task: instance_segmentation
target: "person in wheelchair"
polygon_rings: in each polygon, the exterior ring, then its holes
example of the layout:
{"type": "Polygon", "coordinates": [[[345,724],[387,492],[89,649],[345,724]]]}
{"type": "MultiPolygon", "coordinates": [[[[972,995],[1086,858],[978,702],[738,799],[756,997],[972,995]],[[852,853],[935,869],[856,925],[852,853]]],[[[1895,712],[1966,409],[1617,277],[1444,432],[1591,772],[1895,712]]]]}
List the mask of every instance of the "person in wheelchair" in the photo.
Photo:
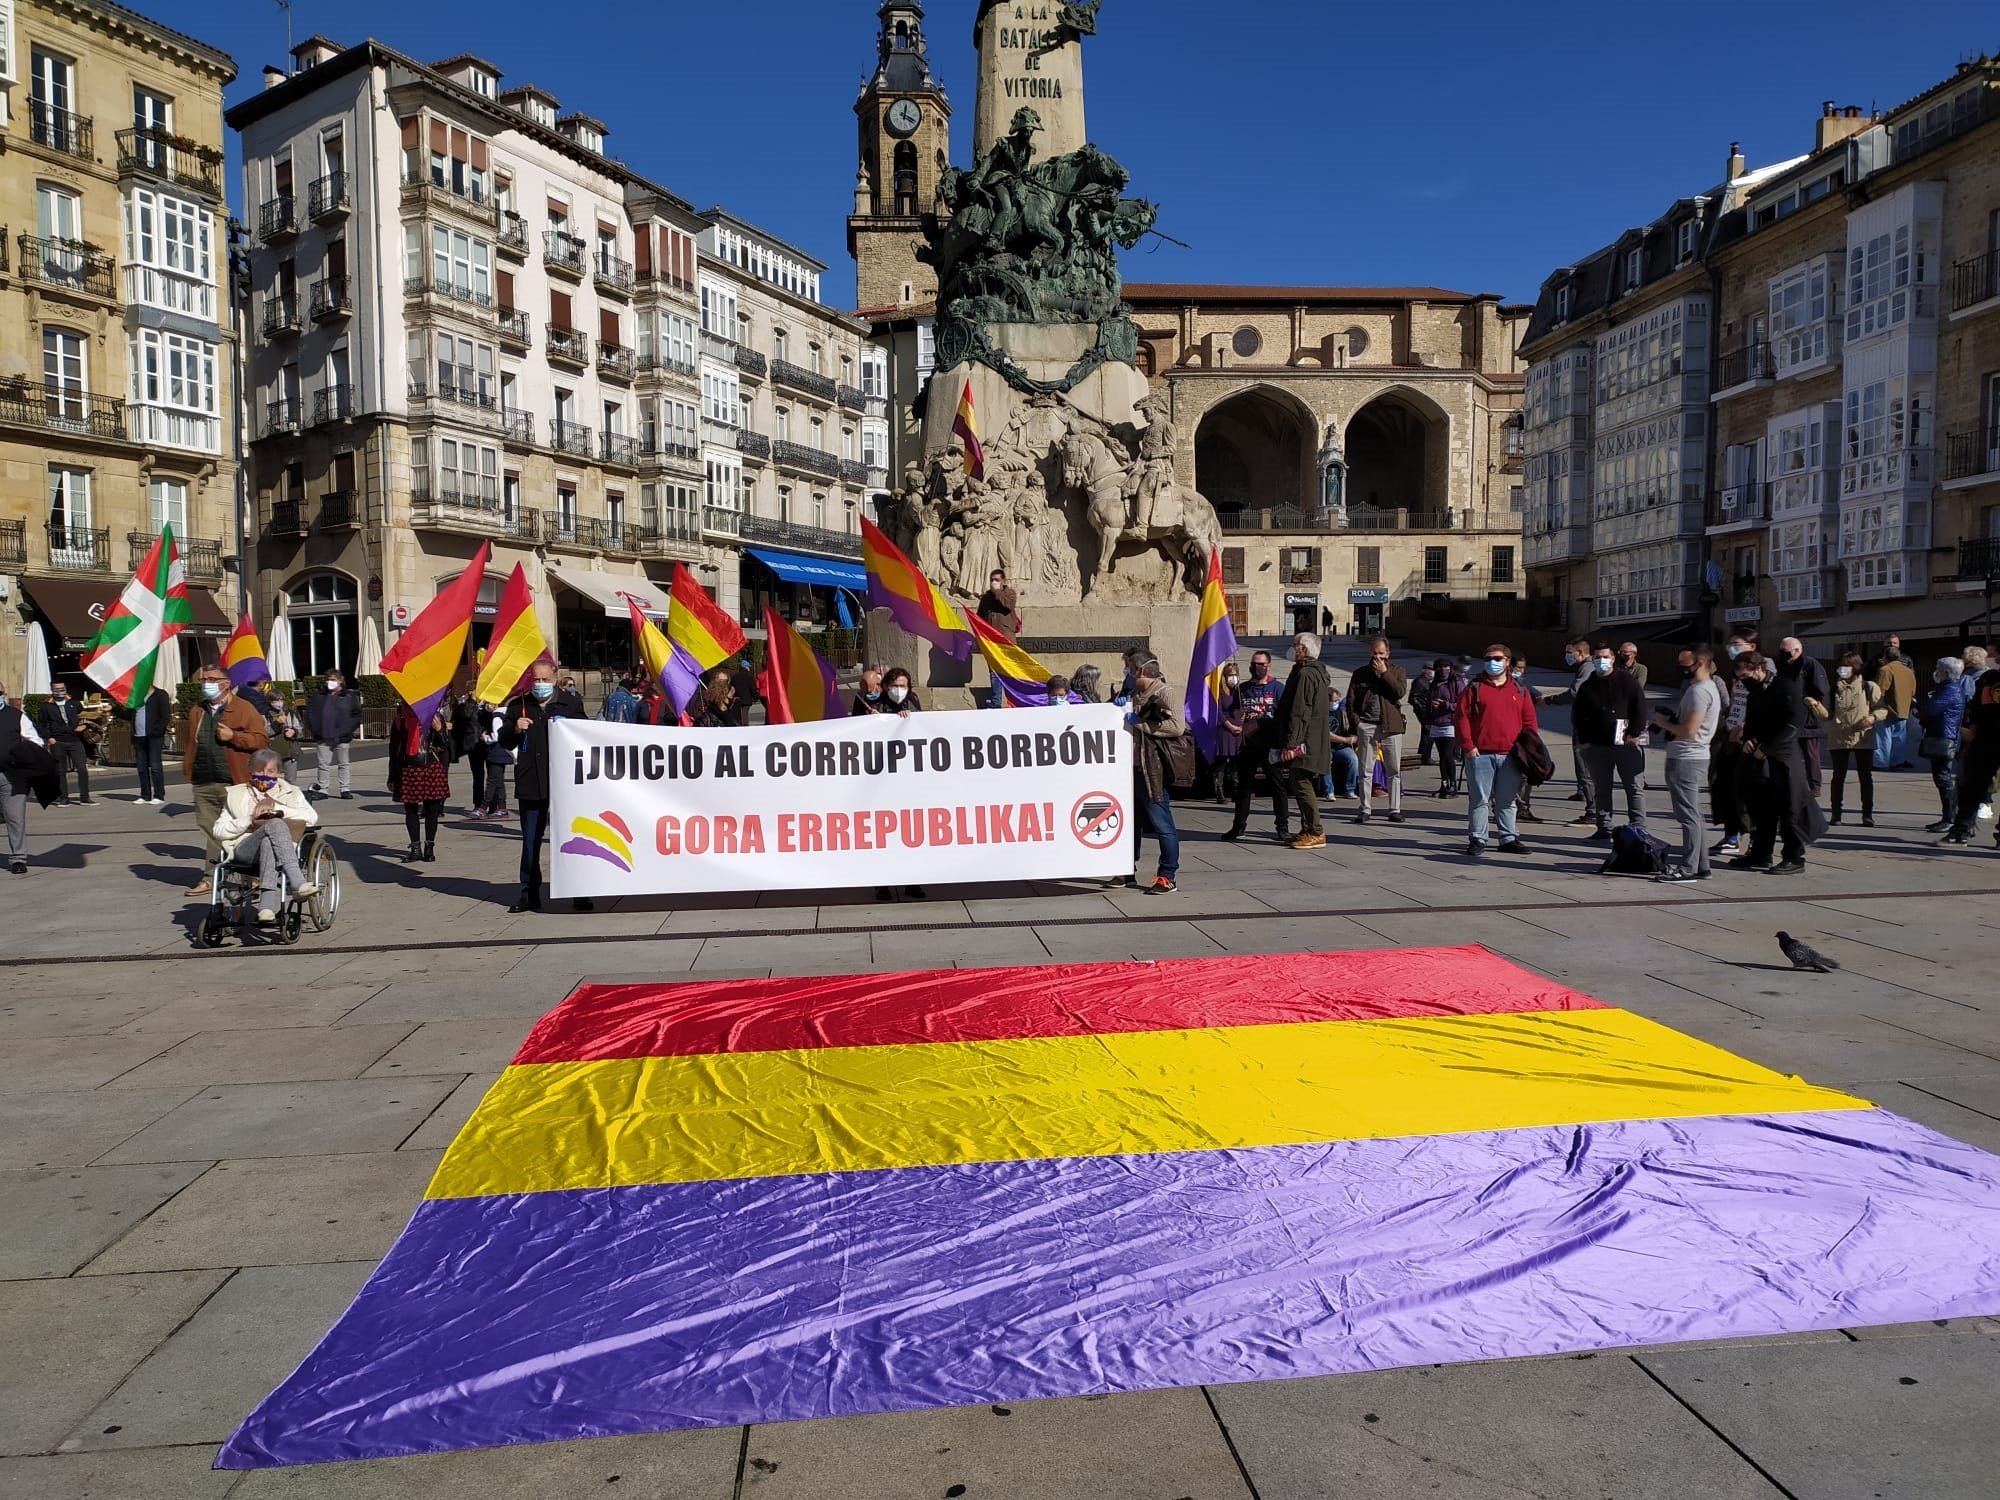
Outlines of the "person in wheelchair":
{"type": "Polygon", "coordinates": [[[265,927],[276,923],[280,874],[284,879],[288,900],[306,900],[316,895],[318,887],[305,878],[298,861],[297,835],[317,824],[317,813],[302,790],[281,778],[281,757],[269,748],[256,751],[250,756],[248,784],[228,787],[225,809],[212,831],[225,860],[244,870],[254,865],[260,877],[257,923],[265,927]]]}

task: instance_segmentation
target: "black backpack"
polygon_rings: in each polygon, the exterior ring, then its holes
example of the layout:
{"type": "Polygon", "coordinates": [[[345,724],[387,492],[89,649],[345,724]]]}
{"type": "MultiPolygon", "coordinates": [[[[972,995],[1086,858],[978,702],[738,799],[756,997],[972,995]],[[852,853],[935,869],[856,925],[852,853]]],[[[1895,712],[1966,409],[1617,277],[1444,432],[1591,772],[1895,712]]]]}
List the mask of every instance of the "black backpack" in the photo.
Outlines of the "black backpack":
{"type": "Polygon", "coordinates": [[[1651,876],[1659,873],[1667,867],[1668,847],[1664,842],[1632,824],[1615,829],[1611,842],[1611,853],[1599,872],[1651,876]]]}

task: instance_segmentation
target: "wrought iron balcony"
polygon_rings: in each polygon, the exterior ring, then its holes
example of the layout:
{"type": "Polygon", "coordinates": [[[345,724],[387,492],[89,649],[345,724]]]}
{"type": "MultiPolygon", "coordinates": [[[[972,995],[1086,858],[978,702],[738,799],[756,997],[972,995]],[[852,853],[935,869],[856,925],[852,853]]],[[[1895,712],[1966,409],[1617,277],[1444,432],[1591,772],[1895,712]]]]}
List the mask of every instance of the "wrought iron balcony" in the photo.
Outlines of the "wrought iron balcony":
{"type": "Polygon", "coordinates": [[[2000,580],[2000,538],[1988,537],[1959,541],[1958,575],[1960,580],[2000,580]]]}
{"type": "Polygon", "coordinates": [[[768,371],[768,364],[765,356],[759,352],[737,345],[733,354],[733,361],[739,371],[744,374],[760,380],[766,378],[768,371]]]}
{"type": "Polygon", "coordinates": [[[36,100],[29,100],[30,140],[37,146],[87,161],[94,159],[94,131],[92,119],[36,100]]]}
{"type": "Polygon", "coordinates": [[[1723,354],[1718,357],[1715,387],[1720,392],[1772,380],[1775,374],[1771,348],[1767,342],[1753,342],[1723,354]]]}
{"type": "Polygon", "coordinates": [[[2000,297],[2000,253],[1990,252],[1956,262],[1951,269],[1951,305],[1954,312],[2000,297]]]}
{"type": "Polygon", "coordinates": [[[503,413],[503,439],[510,443],[523,446],[532,446],[535,441],[534,431],[535,419],[531,412],[515,409],[505,409],[503,413]]]}
{"type": "Polygon", "coordinates": [[[9,247],[10,243],[5,226],[0,226],[0,274],[4,274],[10,269],[9,258],[9,247]]]}
{"type": "Polygon", "coordinates": [[[1724,488],[1709,497],[1706,524],[1709,529],[1764,523],[1770,519],[1770,486],[1763,482],[1748,482],[1724,488]]]}
{"type": "Polygon", "coordinates": [[[497,402],[490,388],[481,389],[470,367],[461,367],[462,380],[442,380],[435,383],[424,377],[413,377],[408,390],[413,399],[427,402],[442,401],[488,413],[496,410],[497,402]]]}
{"type": "Polygon", "coordinates": [[[272,502],[269,520],[265,528],[266,534],[281,537],[298,537],[306,534],[307,528],[303,502],[295,500],[281,500],[272,502]]]}
{"type": "Polygon", "coordinates": [[[347,214],[351,210],[350,181],[345,171],[332,171],[310,183],[308,194],[308,213],[310,218],[317,222],[347,214]]]}
{"type": "Polygon", "coordinates": [[[113,258],[88,242],[23,234],[18,237],[20,278],[61,292],[78,293],[107,300],[116,300],[116,280],[113,258]]]}
{"type": "Polygon", "coordinates": [[[579,369],[587,365],[590,359],[590,336],[582,331],[550,324],[545,331],[546,352],[550,361],[569,365],[579,369]]]}
{"type": "Polygon", "coordinates": [[[846,409],[858,412],[865,411],[870,399],[860,388],[842,384],[837,387],[837,397],[839,405],[846,409]]]}
{"type": "Polygon", "coordinates": [[[26,521],[19,519],[0,519],[0,564],[23,566],[27,563],[26,542],[26,521]]]}
{"type": "Polygon", "coordinates": [[[324,277],[313,283],[310,298],[310,315],[316,322],[349,316],[352,312],[350,280],[344,275],[324,277]]]}
{"type": "Polygon", "coordinates": [[[506,307],[498,309],[498,322],[497,337],[502,344],[518,349],[526,349],[532,344],[532,320],[524,310],[506,307]]]}
{"type": "Polygon", "coordinates": [[[772,450],[772,443],[768,436],[746,429],[737,429],[735,443],[738,451],[747,457],[759,460],[769,460],[772,450]]]}
{"type": "Polygon", "coordinates": [[[0,383],[0,423],[123,441],[129,437],[124,402],[66,387],[32,383],[25,378],[0,383]]]}
{"type": "Polygon", "coordinates": [[[544,262],[550,270],[578,279],[583,276],[585,264],[585,246],[581,239],[561,231],[550,230],[544,232],[544,262]]]}
{"type": "Polygon", "coordinates": [[[137,127],[116,132],[119,173],[142,172],[210,197],[220,197],[220,170],[224,154],[216,148],[197,145],[194,141],[164,129],[137,127]]]}
{"type": "Polygon", "coordinates": [[[105,572],[110,571],[110,528],[79,527],[58,521],[46,523],[48,565],[53,569],[64,571],[105,572]]]}
{"type": "Polygon", "coordinates": [[[607,432],[600,435],[600,456],[603,462],[625,467],[636,467],[639,460],[638,440],[631,435],[607,432]]]}
{"type": "Polygon", "coordinates": [[[592,258],[594,278],[600,290],[626,297],[631,295],[634,285],[634,269],[631,262],[603,253],[596,253],[592,258]]]}
{"type": "Polygon", "coordinates": [[[781,359],[772,359],[771,364],[772,378],[779,383],[829,403],[836,399],[837,384],[830,378],[781,359]]]}
{"type": "Polygon", "coordinates": [[[639,357],[637,367],[640,374],[667,373],[692,378],[697,368],[693,361],[676,358],[657,350],[639,357]]]}
{"type": "Polygon", "coordinates": [[[784,440],[775,440],[772,445],[773,459],[780,465],[830,478],[837,478],[839,474],[839,460],[833,455],[816,448],[784,440]]]}
{"type": "Polygon", "coordinates": [[[747,541],[768,542],[812,553],[850,557],[860,557],[862,548],[860,536],[801,523],[751,515],[742,516],[740,535],[747,541]]]}
{"type": "Polygon", "coordinates": [[[1991,474],[2000,474],[2000,428],[1964,430],[1945,434],[1942,480],[1946,482],[1976,478],[1991,474]]]}
{"type": "Polygon", "coordinates": [[[280,399],[266,402],[263,435],[268,436],[284,433],[296,433],[300,428],[300,415],[299,404],[296,399],[280,399]]]}
{"type": "Polygon", "coordinates": [[[433,295],[479,309],[489,309],[493,303],[492,292],[453,282],[446,278],[418,274],[407,278],[405,282],[406,297],[417,298],[433,295]]]}
{"type": "Polygon", "coordinates": [[[266,299],[262,327],[263,335],[267,340],[300,333],[301,323],[296,297],[273,296],[266,299]]]}
{"type": "Polygon", "coordinates": [[[268,199],[259,207],[257,231],[259,240],[267,244],[293,236],[298,228],[295,197],[288,193],[268,199]]]}
{"type": "Polygon", "coordinates": [[[550,424],[549,446],[554,450],[587,459],[593,455],[593,433],[591,428],[555,419],[550,424]]]}
{"type": "Polygon", "coordinates": [[[857,460],[841,459],[839,469],[840,477],[843,483],[857,487],[867,487],[869,470],[865,464],[857,460]]]}
{"type": "Polygon", "coordinates": [[[601,376],[628,382],[634,378],[636,371],[636,361],[632,349],[617,345],[600,343],[597,352],[597,369],[601,376]]]}
{"type": "Polygon", "coordinates": [[[529,236],[526,218],[510,210],[500,212],[496,242],[498,249],[503,253],[519,258],[526,258],[529,247],[529,236]]]}
{"type": "Polygon", "coordinates": [[[362,518],[359,498],[350,491],[334,491],[322,496],[317,524],[321,531],[352,529],[360,524],[362,518]]]}
{"type": "Polygon", "coordinates": [[[445,210],[455,213],[486,227],[498,227],[498,207],[488,198],[459,193],[441,183],[421,181],[405,183],[401,191],[401,202],[404,209],[426,212],[445,210]]]}
{"type": "Polygon", "coordinates": [[[343,383],[329,386],[314,394],[312,424],[316,426],[351,420],[353,413],[352,405],[353,389],[352,384],[343,383]]]}
{"type": "MultiPolygon", "coordinates": [[[[219,582],[223,576],[222,545],[219,540],[177,536],[175,540],[188,576],[192,581],[208,584],[219,582]]],[[[135,572],[143,562],[146,555],[158,538],[158,533],[128,532],[128,569],[135,572]]]]}

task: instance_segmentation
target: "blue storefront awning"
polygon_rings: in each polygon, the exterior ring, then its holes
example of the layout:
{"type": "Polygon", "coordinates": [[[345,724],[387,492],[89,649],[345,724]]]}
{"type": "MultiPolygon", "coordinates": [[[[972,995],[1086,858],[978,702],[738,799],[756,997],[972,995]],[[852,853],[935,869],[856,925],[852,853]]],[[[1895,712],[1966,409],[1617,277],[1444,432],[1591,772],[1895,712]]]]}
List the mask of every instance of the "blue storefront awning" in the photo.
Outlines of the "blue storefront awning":
{"type": "Polygon", "coordinates": [[[754,547],[745,550],[786,582],[863,591],[867,588],[866,570],[860,563],[754,547]]]}

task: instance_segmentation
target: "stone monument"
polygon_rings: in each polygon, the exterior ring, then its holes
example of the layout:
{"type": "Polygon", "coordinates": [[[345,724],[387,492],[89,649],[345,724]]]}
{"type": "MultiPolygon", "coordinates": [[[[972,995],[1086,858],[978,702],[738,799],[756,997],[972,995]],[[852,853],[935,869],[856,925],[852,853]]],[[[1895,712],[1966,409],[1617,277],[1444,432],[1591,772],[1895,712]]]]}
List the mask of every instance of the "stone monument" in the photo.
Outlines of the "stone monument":
{"type": "MultiPolygon", "coordinates": [[[[1154,205],[1125,195],[1130,176],[1115,160],[1083,139],[1082,43],[1096,33],[1098,5],[1038,0],[981,0],[975,26],[979,65],[975,163],[945,172],[918,257],[938,271],[937,364],[925,402],[923,466],[912,465],[895,500],[891,534],[933,581],[970,609],[995,566],[1007,569],[1027,623],[1023,643],[1055,671],[1092,659],[1115,681],[1120,647],[1148,642],[1173,678],[1184,672],[1192,649],[1196,599],[1222,534],[1213,507],[1174,477],[1178,443],[1166,395],[1152,392],[1135,365],[1137,332],[1122,296],[1116,252],[1133,247],[1154,226],[1154,205]],[[984,463],[971,473],[953,424],[969,386],[984,463]]],[[[900,639],[877,611],[870,654],[915,663],[922,643],[900,639]]],[[[968,682],[966,671],[933,653],[926,679],[934,689],[968,682]]]]}

